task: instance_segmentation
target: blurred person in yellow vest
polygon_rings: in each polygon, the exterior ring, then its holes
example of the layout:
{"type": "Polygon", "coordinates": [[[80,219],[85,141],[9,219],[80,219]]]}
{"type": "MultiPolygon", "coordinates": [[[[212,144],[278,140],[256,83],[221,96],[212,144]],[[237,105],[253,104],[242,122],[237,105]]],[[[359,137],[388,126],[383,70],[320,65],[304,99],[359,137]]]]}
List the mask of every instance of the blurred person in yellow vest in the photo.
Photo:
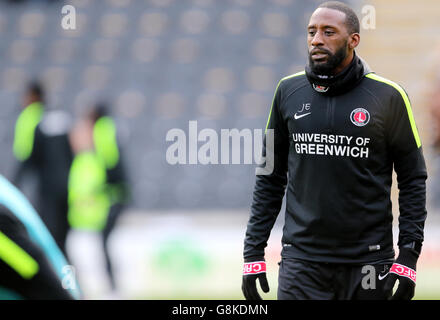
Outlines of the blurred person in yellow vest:
{"type": "Polygon", "coordinates": [[[18,163],[12,182],[28,196],[58,245],[66,256],[66,243],[69,226],[67,220],[67,179],[73,156],[69,141],[69,133],[72,122],[70,115],[63,110],[47,108],[45,104],[45,91],[42,84],[37,81],[33,81],[27,87],[24,93],[23,102],[24,107],[16,121],[13,151],[18,163]]]}
{"type": "MultiPolygon", "coordinates": [[[[428,79],[429,83],[428,90],[428,96],[430,116],[429,123],[431,126],[430,136],[431,140],[431,145],[430,145],[432,154],[431,163],[431,171],[438,176],[440,169],[440,77],[439,73],[440,69],[440,41],[432,52],[433,61],[430,61],[432,67],[428,79]]],[[[429,204],[439,211],[440,207],[440,181],[437,179],[431,179],[429,187],[429,204]]]]}
{"type": "Polygon", "coordinates": [[[44,92],[42,86],[39,82],[35,81],[30,83],[25,91],[23,98],[23,109],[16,122],[13,149],[15,157],[20,161],[25,162],[31,155],[33,150],[33,146],[36,128],[40,122],[44,111],[44,92]]]}
{"type": "Polygon", "coordinates": [[[120,148],[117,141],[117,135],[115,122],[108,114],[107,106],[103,104],[98,104],[80,120],[72,132],[71,143],[75,154],[70,171],[68,187],[68,198],[69,204],[68,219],[70,226],[74,229],[101,232],[103,237],[103,244],[106,266],[112,289],[116,290],[116,286],[109,249],[109,237],[116,224],[118,218],[123,211],[128,198],[128,189],[123,165],[121,159],[120,148]]]}

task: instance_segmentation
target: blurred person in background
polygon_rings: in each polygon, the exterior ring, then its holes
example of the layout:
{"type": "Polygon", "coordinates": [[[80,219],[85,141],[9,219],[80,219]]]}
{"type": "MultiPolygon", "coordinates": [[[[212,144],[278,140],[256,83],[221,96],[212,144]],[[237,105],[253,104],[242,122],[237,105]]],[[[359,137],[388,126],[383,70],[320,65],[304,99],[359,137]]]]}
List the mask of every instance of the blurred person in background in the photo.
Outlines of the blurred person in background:
{"type": "Polygon", "coordinates": [[[67,300],[81,298],[78,284],[75,277],[75,269],[69,265],[50,233],[30,203],[21,192],[0,174],[0,300],[5,299],[63,299],[67,300]]]}
{"type": "Polygon", "coordinates": [[[109,249],[109,237],[117,222],[118,218],[122,212],[128,199],[128,188],[117,137],[116,125],[108,112],[108,107],[104,104],[98,104],[89,111],[78,123],[72,132],[71,141],[75,155],[69,174],[69,192],[68,196],[69,204],[68,220],[72,228],[82,230],[88,230],[102,233],[102,237],[106,268],[109,277],[112,291],[116,291],[116,284],[109,249]]]}
{"type": "Polygon", "coordinates": [[[31,199],[32,202],[60,248],[66,256],[66,241],[69,229],[69,225],[67,221],[67,185],[68,175],[73,156],[69,140],[69,133],[72,123],[70,115],[62,110],[49,110],[45,105],[45,93],[41,83],[34,81],[27,88],[24,95],[24,108],[16,122],[13,148],[14,154],[19,163],[13,181],[15,185],[22,189],[25,188],[27,174],[33,174],[36,179],[36,199],[31,199]]]}
{"type": "MultiPolygon", "coordinates": [[[[322,4],[313,12],[307,28],[308,60],[305,70],[282,79],[276,88],[266,128],[274,132],[273,149],[268,149],[274,160],[272,173],[265,175],[257,175],[252,205],[244,243],[244,264],[242,290],[246,299],[261,299],[256,286],[257,278],[264,292],[269,292],[264,256],[268,238],[279,213],[286,188],[286,207],[278,285],[278,299],[304,300],[365,299],[383,300],[388,299],[410,300],[414,297],[416,281],[416,265],[422,248],[426,215],[426,186],[427,172],[421,143],[409,99],[404,89],[397,84],[374,73],[355,51],[360,41],[360,22],[353,10],[341,2],[331,1],[322,4]],[[398,241],[399,253],[396,260],[393,241],[391,191],[393,168],[396,173],[399,191],[399,230],[398,241]],[[394,294],[392,289],[397,280],[399,284],[394,294]]],[[[263,155],[266,155],[266,140],[264,140],[263,155]]]]}
{"type": "MultiPolygon", "coordinates": [[[[432,123],[431,149],[433,157],[433,172],[438,176],[440,169],[440,78],[439,74],[440,68],[440,45],[437,45],[434,55],[434,60],[435,62],[432,69],[433,71],[433,78],[430,82],[431,85],[430,90],[429,97],[430,104],[429,104],[432,123]]],[[[429,187],[430,193],[430,203],[436,211],[440,208],[440,183],[439,179],[431,179],[429,187]]]]}

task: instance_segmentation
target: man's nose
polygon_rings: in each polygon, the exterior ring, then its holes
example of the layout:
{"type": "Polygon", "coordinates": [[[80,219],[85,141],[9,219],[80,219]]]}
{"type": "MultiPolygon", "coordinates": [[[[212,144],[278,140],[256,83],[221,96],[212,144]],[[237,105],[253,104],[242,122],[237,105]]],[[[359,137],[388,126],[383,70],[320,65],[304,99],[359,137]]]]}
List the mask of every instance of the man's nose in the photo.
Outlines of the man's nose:
{"type": "Polygon", "coordinates": [[[323,39],[321,32],[316,32],[313,37],[310,43],[311,43],[311,45],[315,47],[322,46],[324,44],[323,39]]]}

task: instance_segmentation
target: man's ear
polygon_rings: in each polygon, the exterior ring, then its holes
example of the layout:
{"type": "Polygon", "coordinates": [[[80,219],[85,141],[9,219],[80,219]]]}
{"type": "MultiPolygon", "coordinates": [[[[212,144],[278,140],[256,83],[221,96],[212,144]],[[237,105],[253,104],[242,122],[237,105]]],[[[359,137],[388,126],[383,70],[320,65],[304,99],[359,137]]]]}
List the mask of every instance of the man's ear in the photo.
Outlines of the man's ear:
{"type": "Polygon", "coordinates": [[[349,40],[348,45],[351,50],[356,48],[359,45],[360,41],[360,35],[358,33],[354,33],[349,36],[349,40]]]}

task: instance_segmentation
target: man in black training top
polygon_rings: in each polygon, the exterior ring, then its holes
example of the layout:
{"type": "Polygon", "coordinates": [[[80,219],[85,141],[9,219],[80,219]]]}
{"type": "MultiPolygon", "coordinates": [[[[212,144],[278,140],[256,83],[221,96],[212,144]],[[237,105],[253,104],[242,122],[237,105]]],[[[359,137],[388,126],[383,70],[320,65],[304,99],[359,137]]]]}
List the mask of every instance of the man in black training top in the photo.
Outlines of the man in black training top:
{"type": "Polygon", "coordinates": [[[272,133],[274,145],[274,168],[271,174],[257,176],[244,244],[244,268],[242,289],[246,299],[261,299],[256,286],[257,278],[264,292],[268,292],[264,251],[272,228],[279,212],[286,187],[286,207],[278,285],[278,299],[410,299],[414,296],[416,277],[416,265],[422,246],[426,213],[426,196],[425,183],[427,176],[421,144],[408,96],[399,85],[372,72],[364,61],[356,55],[355,49],[360,42],[359,21],[353,10],[343,3],[332,1],[320,5],[311,16],[307,30],[309,59],[305,71],[283,78],[276,88],[267,124],[263,152],[266,156],[266,141],[272,133]],[[393,218],[390,198],[393,167],[397,175],[400,208],[398,241],[399,253],[396,261],[393,246],[392,223],[393,218]],[[392,290],[397,279],[399,284],[394,295],[392,290]],[[366,276],[371,277],[373,269],[375,276],[364,281],[366,276]]]}

